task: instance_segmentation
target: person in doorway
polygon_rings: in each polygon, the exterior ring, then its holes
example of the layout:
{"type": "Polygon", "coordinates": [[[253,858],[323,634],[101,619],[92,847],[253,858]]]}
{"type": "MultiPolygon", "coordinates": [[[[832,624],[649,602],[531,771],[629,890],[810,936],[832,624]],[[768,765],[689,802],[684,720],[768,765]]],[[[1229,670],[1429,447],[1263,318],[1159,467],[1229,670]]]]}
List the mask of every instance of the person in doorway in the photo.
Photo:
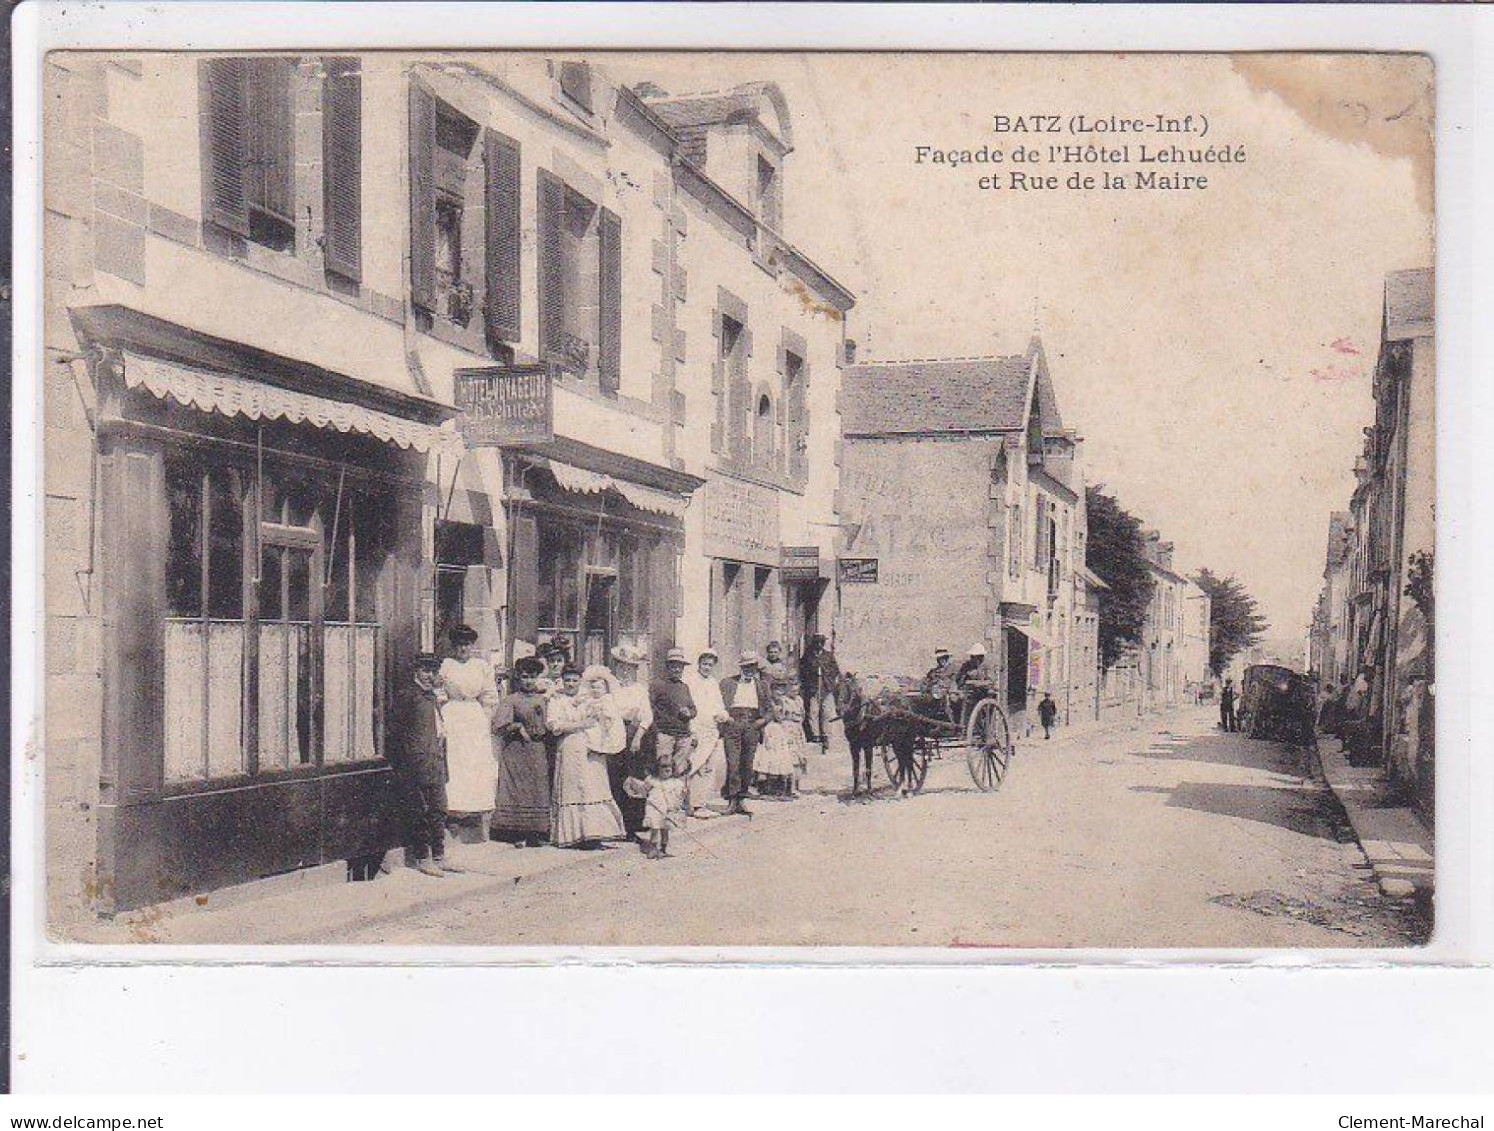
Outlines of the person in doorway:
{"type": "Polygon", "coordinates": [[[759,658],[751,651],[742,654],[739,660],[740,675],[721,680],[722,699],[729,716],[723,732],[727,764],[728,815],[751,815],[744,803],[751,785],[756,752],[767,724],[776,720],[771,688],[762,672],[759,658]]]}
{"type": "Polygon", "coordinates": [[[613,695],[626,727],[626,750],[622,757],[608,759],[607,765],[614,798],[622,812],[626,833],[632,838],[643,829],[645,810],[643,800],[632,796],[625,789],[626,779],[646,777],[650,748],[654,745],[653,716],[648,685],[640,679],[647,658],[641,649],[624,644],[611,648],[610,655],[621,688],[613,695]]]}
{"type": "Polygon", "coordinates": [[[723,703],[718,675],[719,655],[708,647],[698,656],[695,668],[685,671],[684,680],[690,691],[697,712],[692,722],[691,772],[687,784],[687,810],[693,817],[705,819],[719,815],[724,805],[726,766],[722,729],[730,717],[723,703]]]}
{"type": "Polygon", "coordinates": [[[533,656],[520,658],[514,665],[516,688],[500,700],[491,726],[499,748],[497,793],[491,825],[491,834],[515,838],[520,845],[534,846],[545,842],[549,835],[552,794],[552,767],[546,740],[549,734],[545,719],[545,696],[537,686],[546,669],[544,662],[533,656]]]}
{"type": "Polygon", "coordinates": [[[651,860],[667,855],[669,830],[686,804],[686,779],[689,774],[694,743],[693,724],[698,714],[694,698],[684,679],[689,660],[683,650],[676,648],[666,654],[665,674],[650,684],[649,695],[655,730],[655,747],[652,771],[642,782],[629,778],[630,792],[641,797],[644,803],[644,825],[651,833],[643,851],[651,860]]]}
{"type": "Polygon", "coordinates": [[[563,683],[563,673],[568,661],[568,653],[563,644],[553,640],[543,645],[539,650],[538,655],[545,665],[545,669],[537,682],[537,689],[543,694],[548,695],[561,690],[563,683]]]}
{"type": "Polygon", "coordinates": [[[480,843],[487,840],[490,817],[495,801],[498,774],[490,725],[498,700],[494,674],[489,662],[473,653],[478,634],[464,623],[451,629],[450,638],[453,654],[441,663],[439,674],[448,699],[442,708],[442,719],[447,739],[449,815],[461,840],[480,843]]]}
{"type": "Polygon", "coordinates": [[[1044,732],[1044,740],[1051,739],[1052,730],[1055,724],[1058,711],[1057,704],[1053,699],[1050,692],[1045,691],[1041,700],[1038,705],[1038,713],[1040,722],[1044,732]]]}
{"type": "Polygon", "coordinates": [[[611,671],[598,665],[583,672],[568,664],[562,674],[562,691],[547,702],[546,726],[560,738],[556,759],[551,828],[552,842],[561,847],[597,848],[605,841],[625,837],[621,814],[612,796],[606,765],[607,759],[621,754],[625,743],[625,727],[611,695],[616,683],[611,671]]]}
{"type": "Polygon", "coordinates": [[[834,692],[841,676],[834,654],[827,646],[827,638],[821,634],[813,634],[797,666],[804,714],[803,726],[806,740],[820,745],[823,750],[828,744],[828,723],[836,718],[834,692]]]}
{"type": "Polygon", "coordinates": [[[1235,690],[1233,680],[1226,677],[1220,698],[1220,725],[1227,732],[1234,732],[1238,729],[1235,711],[1235,690]]]}
{"type": "Polygon", "coordinates": [[[421,653],[415,659],[413,681],[415,690],[409,698],[404,724],[400,730],[401,748],[393,760],[402,790],[411,856],[418,871],[433,878],[464,871],[447,860],[445,849],[445,824],[447,816],[447,784],[448,776],[445,735],[441,715],[441,704],[444,696],[439,683],[440,660],[432,653],[421,653]]]}

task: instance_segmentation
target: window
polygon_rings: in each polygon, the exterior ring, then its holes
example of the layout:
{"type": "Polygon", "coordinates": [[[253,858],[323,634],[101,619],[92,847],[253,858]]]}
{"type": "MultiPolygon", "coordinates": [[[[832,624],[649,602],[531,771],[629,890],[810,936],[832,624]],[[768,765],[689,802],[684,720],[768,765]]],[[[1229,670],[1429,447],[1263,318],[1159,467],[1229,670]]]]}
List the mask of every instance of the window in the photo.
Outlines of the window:
{"type": "Polygon", "coordinates": [[[774,467],[775,449],[774,438],[775,424],[772,400],[768,393],[762,392],[757,399],[753,429],[753,463],[758,469],[771,472],[774,467]]]}
{"type": "Polygon", "coordinates": [[[589,64],[578,61],[563,61],[559,68],[559,82],[562,93],[572,101],[589,113],[593,112],[593,101],[592,76],[589,64]]]}
{"type": "Polygon", "coordinates": [[[621,219],[547,172],[541,172],[539,184],[540,306],[542,354],[575,376],[595,379],[605,391],[616,392],[620,382],[621,286],[621,219]]]}
{"type": "Polygon", "coordinates": [[[436,275],[438,287],[448,292],[462,281],[461,237],[462,215],[462,203],[459,199],[442,193],[436,201],[436,275]]]}
{"type": "Polygon", "coordinates": [[[338,485],[337,480],[274,465],[265,467],[260,521],[247,505],[253,498],[254,468],[226,466],[195,453],[173,453],[165,464],[171,536],[168,548],[164,681],[164,778],[168,785],[380,757],[383,698],[383,632],[377,595],[377,577],[394,545],[394,507],[387,491],[338,485]]]}
{"type": "Polygon", "coordinates": [[[1019,504],[1008,504],[1008,551],[1009,577],[1015,579],[1020,577],[1021,565],[1023,558],[1022,534],[1023,530],[1021,508],[1019,504]]]}
{"type": "Polygon", "coordinates": [[[294,251],[295,231],[292,83],[296,72],[295,60],[284,58],[240,58],[205,59],[200,70],[204,139],[204,212],[206,220],[220,229],[279,251],[294,251]]]}

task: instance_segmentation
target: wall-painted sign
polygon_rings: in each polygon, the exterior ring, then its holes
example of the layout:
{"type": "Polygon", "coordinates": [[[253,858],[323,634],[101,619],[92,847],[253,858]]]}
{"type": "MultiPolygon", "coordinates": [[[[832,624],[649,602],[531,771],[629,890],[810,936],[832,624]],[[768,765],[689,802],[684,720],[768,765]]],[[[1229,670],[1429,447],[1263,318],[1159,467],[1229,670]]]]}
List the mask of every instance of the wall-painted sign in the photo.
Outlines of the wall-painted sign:
{"type": "Polygon", "coordinates": [[[780,581],[787,583],[817,581],[820,576],[820,554],[818,546],[782,546],[780,581]]]}
{"type": "Polygon", "coordinates": [[[775,489],[713,473],[703,490],[705,504],[704,521],[704,546],[707,556],[775,567],[781,566],[778,495],[775,489]]]}
{"type": "Polygon", "coordinates": [[[879,560],[875,558],[840,558],[838,562],[839,568],[839,580],[841,584],[877,584],[879,560]]]}
{"type": "Polygon", "coordinates": [[[454,400],[460,411],[457,424],[464,439],[469,446],[502,446],[550,442],[553,438],[553,387],[550,373],[545,366],[491,367],[454,370],[454,400]]]}

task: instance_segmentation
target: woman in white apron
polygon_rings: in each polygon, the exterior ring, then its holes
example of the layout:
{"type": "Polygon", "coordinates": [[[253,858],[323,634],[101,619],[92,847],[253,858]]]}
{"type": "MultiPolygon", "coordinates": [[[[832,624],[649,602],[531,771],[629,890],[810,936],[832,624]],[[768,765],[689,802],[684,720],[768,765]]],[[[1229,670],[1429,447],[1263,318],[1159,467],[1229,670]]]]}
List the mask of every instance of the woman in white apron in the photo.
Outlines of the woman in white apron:
{"type": "Polygon", "coordinates": [[[494,806],[498,772],[490,726],[498,700],[493,670],[487,661],[472,654],[478,634],[467,625],[459,625],[450,632],[454,654],[442,662],[439,675],[448,698],[441,711],[446,736],[449,779],[447,784],[448,812],[454,819],[480,817],[485,839],[487,818],[494,806]]]}
{"type": "Polygon", "coordinates": [[[715,651],[707,649],[698,657],[696,670],[686,672],[685,680],[694,701],[696,714],[691,724],[695,745],[691,755],[691,775],[688,780],[687,811],[696,818],[714,817],[726,809],[723,794],[726,775],[725,752],[718,724],[730,717],[725,708],[717,673],[719,658],[715,651]]]}

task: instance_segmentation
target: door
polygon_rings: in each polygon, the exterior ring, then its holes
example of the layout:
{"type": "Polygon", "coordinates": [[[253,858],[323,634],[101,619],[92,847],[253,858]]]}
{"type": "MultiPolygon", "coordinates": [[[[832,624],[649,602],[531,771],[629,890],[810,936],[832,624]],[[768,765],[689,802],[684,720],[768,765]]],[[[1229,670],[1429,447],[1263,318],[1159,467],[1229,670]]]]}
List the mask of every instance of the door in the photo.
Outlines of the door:
{"type": "Polygon", "coordinates": [[[258,631],[258,770],[286,770],[321,763],[323,715],[322,648],[324,554],[319,529],[264,524],[262,528],[258,631]]]}
{"type": "Polygon", "coordinates": [[[614,611],[617,574],[588,567],[586,574],[587,590],[581,657],[584,666],[599,665],[606,666],[615,635],[614,611]]]}

